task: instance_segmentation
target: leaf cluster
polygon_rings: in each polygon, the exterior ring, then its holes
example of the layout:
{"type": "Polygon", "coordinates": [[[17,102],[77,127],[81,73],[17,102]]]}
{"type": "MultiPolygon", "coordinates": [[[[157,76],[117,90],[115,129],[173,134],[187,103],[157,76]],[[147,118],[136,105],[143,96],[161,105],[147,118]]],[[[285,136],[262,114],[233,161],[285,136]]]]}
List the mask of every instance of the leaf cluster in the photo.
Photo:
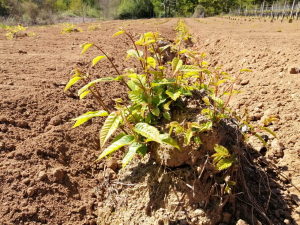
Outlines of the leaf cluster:
{"type": "MultiPolygon", "coordinates": [[[[89,73],[84,74],[80,69],[74,69],[72,77],[66,87],[65,91],[80,80],[85,85],[79,89],[78,96],[82,99],[89,95],[93,95],[103,109],[93,112],[88,112],[74,119],[76,127],[94,117],[108,116],[100,132],[100,145],[103,149],[118,129],[121,133],[102,152],[98,160],[113,153],[124,146],[128,146],[128,150],[123,159],[123,168],[137,154],[145,155],[152,141],[162,145],[170,145],[180,150],[178,143],[173,139],[173,135],[184,135],[185,146],[191,144],[191,140],[198,145],[202,144],[199,133],[209,130],[213,123],[217,122],[226,117],[225,110],[231,95],[235,93],[232,87],[237,77],[232,77],[227,74],[220,72],[220,68],[211,68],[208,62],[204,61],[205,54],[195,50],[181,49],[181,43],[174,46],[167,45],[161,46],[162,39],[159,32],[148,32],[140,35],[136,41],[125,29],[121,28],[113,36],[125,35],[130,39],[133,48],[127,51],[127,60],[131,58],[138,61],[140,65],[139,73],[136,69],[129,68],[121,73],[114,64],[112,58],[100,47],[93,43],[85,43],[81,46],[83,55],[91,46],[102,52],[92,60],[92,68],[101,60],[105,60],[112,65],[117,75],[91,80],[89,73]],[[203,103],[207,105],[208,111],[202,112],[212,120],[208,123],[200,124],[193,122],[184,125],[172,120],[172,109],[176,108],[182,109],[180,98],[192,96],[192,90],[202,90],[208,93],[208,97],[203,99],[203,103]],[[104,102],[97,85],[102,82],[120,82],[128,88],[128,100],[120,99],[114,99],[115,105],[113,112],[104,102]],[[164,63],[164,51],[170,47],[177,48],[177,56],[168,62],[164,63]],[[229,96],[225,102],[219,96],[219,86],[228,81],[228,87],[224,89],[223,94],[229,96]],[[169,134],[162,132],[157,128],[164,121],[169,121],[168,127],[170,128],[169,134]]],[[[177,35],[182,36],[187,29],[180,28],[184,26],[182,21],[177,27],[179,27],[177,35]]],[[[240,72],[248,72],[244,70],[240,72]]]]}
{"type": "Polygon", "coordinates": [[[12,39],[19,37],[29,36],[33,36],[36,34],[31,32],[26,32],[27,28],[22,25],[19,25],[14,27],[6,26],[6,31],[7,31],[6,35],[7,39],[11,40],[12,39]]]}
{"type": "Polygon", "coordinates": [[[101,25],[100,24],[98,25],[92,25],[88,27],[88,30],[91,31],[96,31],[101,29],[101,25]]]}
{"type": "Polygon", "coordinates": [[[65,23],[64,22],[63,27],[61,31],[62,34],[65,34],[73,32],[82,32],[82,31],[81,29],[76,27],[74,24],[65,23]]]}

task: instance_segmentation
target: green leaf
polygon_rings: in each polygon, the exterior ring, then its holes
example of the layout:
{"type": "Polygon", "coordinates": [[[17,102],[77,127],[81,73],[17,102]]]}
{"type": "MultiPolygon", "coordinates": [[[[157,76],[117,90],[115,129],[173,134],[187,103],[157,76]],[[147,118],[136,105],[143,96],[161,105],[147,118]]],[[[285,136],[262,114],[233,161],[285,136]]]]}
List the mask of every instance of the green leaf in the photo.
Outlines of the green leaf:
{"type": "Polygon", "coordinates": [[[227,184],[233,186],[237,185],[236,184],[236,182],[232,181],[228,181],[227,184]]]}
{"type": "Polygon", "coordinates": [[[176,66],[176,68],[174,72],[173,73],[174,76],[179,70],[183,64],[183,61],[181,60],[179,60],[176,66]]]}
{"type": "Polygon", "coordinates": [[[84,123],[90,119],[94,117],[103,116],[108,116],[108,113],[106,111],[102,110],[98,111],[94,111],[88,112],[76,118],[75,118],[71,120],[76,120],[76,122],[73,127],[74,128],[84,123]]]}
{"type": "Polygon", "coordinates": [[[163,46],[159,48],[159,52],[161,53],[166,49],[170,47],[170,45],[167,45],[163,46]]]}
{"type": "Polygon", "coordinates": [[[218,86],[224,82],[228,81],[226,80],[228,79],[221,79],[223,80],[219,80],[216,84],[218,86]]]}
{"type": "Polygon", "coordinates": [[[164,112],[163,114],[164,118],[165,118],[170,121],[171,119],[170,113],[168,112],[164,112]]]}
{"type": "Polygon", "coordinates": [[[181,91],[177,91],[176,93],[171,92],[170,90],[166,90],[166,94],[173,100],[176,101],[180,95],[181,93],[181,91]]]}
{"type": "Polygon", "coordinates": [[[171,82],[167,81],[165,82],[155,83],[151,83],[151,87],[153,87],[166,84],[173,84],[176,82],[171,82]]]}
{"type": "Polygon", "coordinates": [[[146,155],[147,151],[147,146],[144,146],[140,148],[137,150],[137,153],[144,157],[146,155]]]}
{"type": "Polygon", "coordinates": [[[204,132],[210,130],[212,127],[212,122],[208,122],[204,124],[200,124],[202,125],[202,129],[201,127],[200,132],[204,132]]]}
{"type": "Polygon", "coordinates": [[[138,53],[136,50],[132,49],[130,50],[127,51],[128,56],[127,54],[127,59],[131,58],[129,57],[131,56],[137,58],[141,57],[143,54],[143,52],[139,50],[138,49],[138,53]]]}
{"type": "Polygon", "coordinates": [[[117,141],[123,137],[126,136],[126,133],[122,133],[116,136],[115,137],[111,142],[112,143],[116,142],[117,141]]]}
{"type": "Polygon", "coordinates": [[[136,103],[143,104],[141,103],[145,103],[147,102],[146,99],[145,94],[144,94],[142,89],[138,89],[140,90],[130,91],[128,91],[128,95],[129,99],[136,103]]]}
{"type": "Polygon", "coordinates": [[[159,132],[156,128],[146,123],[139,123],[135,125],[134,131],[149,139],[150,139],[159,143],[162,143],[159,132]]]}
{"type": "Polygon", "coordinates": [[[87,84],[78,91],[78,96],[79,96],[91,86],[99,82],[114,81],[115,78],[111,77],[104,77],[106,78],[102,78],[94,80],[87,84]]]}
{"type": "Polygon", "coordinates": [[[276,138],[277,138],[277,137],[276,133],[267,127],[263,127],[262,129],[266,131],[272,135],[276,138]]]}
{"type": "Polygon", "coordinates": [[[197,144],[203,144],[199,136],[194,136],[194,142],[197,144]]]}
{"type": "Polygon", "coordinates": [[[84,44],[83,44],[80,46],[82,49],[81,55],[85,53],[86,49],[87,50],[92,46],[94,45],[91,43],[86,43],[84,44]]]}
{"type": "Polygon", "coordinates": [[[177,65],[179,61],[179,60],[176,56],[172,61],[172,70],[174,75],[175,73],[175,72],[177,65]]]}
{"type": "Polygon", "coordinates": [[[97,161],[106,156],[112,153],[122,147],[126,145],[128,145],[132,143],[135,139],[134,140],[134,136],[130,135],[127,135],[123,137],[117,141],[113,143],[107,148],[104,150],[97,160],[97,161]]]}
{"type": "Polygon", "coordinates": [[[214,158],[213,161],[214,164],[218,162],[219,160],[223,158],[223,155],[219,153],[216,153],[211,156],[212,157],[214,158]]]}
{"type": "Polygon", "coordinates": [[[155,69],[156,65],[156,60],[152,57],[148,57],[147,60],[147,65],[148,65],[155,69]]]}
{"type": "Polygon", "coordinates": [[[224,101],[223,100],[219,98],[214,96],[213,94],[211,97],[217,104],[217,107],[220,108],[222,108],[224,105],[224,101]]]}
{"type": "Polygon", "coordinates": [[[82,78],[78,76],[76,77],[75,77],[71,79],[70,80],[66,86],[64,92],[65,92],[73,85],[81,79],[82,78]]]}
{"type": "Polygon", "coordinates": [[[185,145],[189,145],[191,139],[193,135],[193,131],[190,129],[189,128],[186,132],[186,134],[184,138],[184,141],[185,145]]]}
{"type": "Polygon", "coordinates": [[[87,94],[91,92],[89,89],[88,91],[86,91],[81,94],[80,95],[80,99],[83,99],[87,94]]]}
{"type": "Polygon", "coordinates": [[[158,117],[160,113],[160,112],[159,108],[156,108],[151,110],[152,114],[153,114],[158,117]]]}
{"type": "Polygon", "coordinates": [[[231,189],[227,183],[224,190],[224,194],[225,193],[231,194],[231,189]]]}
{"type": "Polygon", "coordinates": [[[221,171],[222,170],[229,169],[227,168],[231,167],[232,163],[232,161],[228,160],[230,159],[224,158],[220,160],[217,165],[217,169],[221,171]]]}
{"type": "Polygon", "coordinates": [[[204,126],[197,124],[199,123],[193,122],[192,121],[191,126],[193,128],[200,129],[204,126]]]}
{"type": "Polygon", "coordinates": [[[103,147],[105,143],[116,130],[117,129],[119,124],[122,119],[121,115],[116,113],[117,112],[112,112],[107,118],[100,132],[100,144],[101,148],[103,147]]]}
{"type": "Polygon", "coordinates": [[[120,35],[126,32],[123,30],[121,30],[117,32],[112,36],[115,37],[120,35]]]}
{"type": "Polygon", "coordinates": [[[241,69],[240,71],[241,73],[246,72],[252,72],[252,70],[248,69],[241,69]]]}
{"type": "Polygon", "coordinates": [[[228,156],[229,158],[229,154],[230,155],[228,150],[224,147],[220,145],[216,144],[214,148],[214,150],[218,153],[222,154],[224,156],[228,156]]]}
{"type": "Polygon", "coordinates": [[[181,150],[179,146],[178,147],[178,143],[167,134],[160,134],[160,138],[162,142],[163,143],[174,147],[178,149],[179,150],[181,150]]]}
{"type": "Polygon", "coordinates": [[[94,67],[101,59],[106,58],[106,56],[98,56],[94,58],[92,62],[92,66],[94,67]]]}
{"type": "Polygon", "coordinates": [[[168,111],[171,109],[169,107],[172,102],[172,100],[168,102],[163,106],[164,108],[164,110],[168,111]]]}
{"type": "Polygon", "coordinates": [[[124,157],[122,161],[122,168],[124,168],[131,160],[134,156],[138,150],[139,149],[143,147],[146,147],[146,145],[138,143],[139,142],[134,142],[130,145],[129,149],[124,157]]]}
{"type": "Polygon", "coordinates": [[[180,71],[185,72],[197,72],[201,71],[197,66],[189,65],[183,65],[180,67],[180,71]]]}

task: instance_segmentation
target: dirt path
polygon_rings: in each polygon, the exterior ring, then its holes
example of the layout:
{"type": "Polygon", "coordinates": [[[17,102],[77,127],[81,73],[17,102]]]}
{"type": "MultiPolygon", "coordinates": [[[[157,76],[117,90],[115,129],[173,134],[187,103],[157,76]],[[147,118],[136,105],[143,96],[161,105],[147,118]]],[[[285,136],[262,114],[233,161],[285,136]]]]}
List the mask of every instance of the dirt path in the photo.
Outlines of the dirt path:
{"type": "MultiPolygon", "coordinates": [[[[236,95],[231,104],[231,108],[235,110],[238,114],[242,115],[246,107],[248,108],[254,124],[259,124],[265,115],[278,115],[280,120],[278,123],[274,123],[269,127],[275,130],[279,140],[283,144],[282,148],[282,152],[267,152],[267,156],[279,167],[282,174],[290,178],[292,183],[300,190],[300,167],[299,163],[300,155],[300,74],[290,74],[290,68],[296,67],[300,67],[300,44],[299,40],[300,30],[300,21],[296,21],[290,25],[286,20],[283,24],[277,21],[273,23],[269,21],[265,22],[253,21],[255,22],[243,21],[238,21],[220,18],[209,18],[205,19],[200,19],[200,22],[193,19],[185,19],[191,30],[192,35],[199,45],[200,49],[208,54],[208,61],[217,65],[224,65],[224,68],[230,73],[237,73],[241,67],[241,62],[245,57],[247,66],[253,70],[252,74],[243,75],[239,83],[235,88],[242,91],[244,93],[236,95]]],[[[295,206],[292,215],[296,222],[300,224],[300,204],[299,193],[293,185],[281,183],[281,187],[278,187],[282,195],[287,195],[292,198],[295,206]]],[[[269,140],[269,143],[276,143],[276,141],[269,140]]]]}
{"type": "MultiPolygon", "coordinates": [[[[62,93],[72,70],[76,67],[88,69],[91,61],[98,53],[91,49],[85,56],[80,56],[79,44],[85,41],[97,43],[112,55],[120,72],[127,67],[138,67],[138,64],[130,60],[124,62],[130,45],[128,38],[125,45],[122,37],[112,38],[118,27],[123,25],[124,21],[107,21],[101,23],[101,31],[87,31],[88,24],[79,25],[85,32],[68,35],[60,34],[61,26],[29,28],[37,35],[10,41],[5,39],[4,30],[0,30],[0,163],[0,224],[95,224],[97,216],[98,203],[101,208],[101,202],[95,194],[95,189],[99,184],[99,171],[103,169],[104,163],[96,164],[92,163],[99,154],[99,143],[98,132],[104,120],[100,118],[93,119],[93,123],[87,122],[82,129],[72,129],[73,122],[69,120],[85,112],[99,110],[98,105],[90,97],[79,101],[76,93],[80,85],[76,85],[66,93],[62,93]]],[[[233,108],[242,112],[245,106],[261,116],[269,109],[280,117],[280,122],[272,126],[276,131],[284,147],[284,157],[273,157],[274,161],[299,189],[300,188],[299,153],[300,146],[299,135],[299,100],[300,96],[299,85],[299,74],[289,74],[289,67],[295,64],[299,67],[300,61],[299,23],[290,24],[249,22],[240,22],[217,18],[207,18],[201,23],[192,19],[185,19],[202,50],[208,53],[209,61],[213,63],[222,64],[231,72],[238,71],[239,63],[245,57],[255,71],[247,77],[242,77],[241,83],[248,83],[235,87],[244,92],[232,102],[233,108]],[[276,32],[281,27],[283,32],[276,32]]],[[[174,19],[162,24],[154,25],[166,19],[153,20],[125,21],[128,31],[136,35],[143,32],[159,30],[167,39],[174,39],[175,35],[174,28],[178,19],[174,19]]],[[[112,106],[112,99],[120,97],[125,93],[125,87],[116,83],[104,83],[101,87],[105,102],[112,106]]],[[[293,214],[294,220],[299,221],[299,194],[291,184],[283,184],[278,190],[285,195],[294,196],[295,207],[293,214]]],[[[112,67],[101,61],[95,68],[89,70],[94,77],[116,75],[112,67]]]]}

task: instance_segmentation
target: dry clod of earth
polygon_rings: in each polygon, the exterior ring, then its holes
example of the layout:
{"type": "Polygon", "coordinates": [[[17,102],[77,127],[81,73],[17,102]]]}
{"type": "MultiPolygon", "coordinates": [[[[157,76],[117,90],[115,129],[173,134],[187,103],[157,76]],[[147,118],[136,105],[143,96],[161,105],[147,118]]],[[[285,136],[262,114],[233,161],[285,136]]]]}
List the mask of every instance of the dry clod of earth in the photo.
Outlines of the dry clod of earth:
{"type": "Polygon", "coordinates": [[[300,72],[300,67],[291,67],[290,70],[290,74],[299,74],[300,72]]]}

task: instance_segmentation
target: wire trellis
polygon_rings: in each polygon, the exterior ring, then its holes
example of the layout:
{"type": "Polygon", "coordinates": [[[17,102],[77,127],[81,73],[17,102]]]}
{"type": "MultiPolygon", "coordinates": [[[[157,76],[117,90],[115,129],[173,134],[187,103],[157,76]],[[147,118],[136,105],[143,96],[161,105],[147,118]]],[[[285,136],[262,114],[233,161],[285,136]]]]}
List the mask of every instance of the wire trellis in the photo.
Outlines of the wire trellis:
{"type": "Polygon", "coordinates": [[[264,1],[261,5],[247,6],[249,5],[241,5],[233,10],[230,10],[230,15],[239,16],[261,17],[268,17],[273,19],[275,18],[280,19],[278,18],[285,19],[283,18],[294,19],[300,19],[300,2],[299,0],[295,0],[291,3],[287,3],[287,0],[284,0],[286,1],[280,3],[277,1],[275,1],[271,4],[264,1]]]}

